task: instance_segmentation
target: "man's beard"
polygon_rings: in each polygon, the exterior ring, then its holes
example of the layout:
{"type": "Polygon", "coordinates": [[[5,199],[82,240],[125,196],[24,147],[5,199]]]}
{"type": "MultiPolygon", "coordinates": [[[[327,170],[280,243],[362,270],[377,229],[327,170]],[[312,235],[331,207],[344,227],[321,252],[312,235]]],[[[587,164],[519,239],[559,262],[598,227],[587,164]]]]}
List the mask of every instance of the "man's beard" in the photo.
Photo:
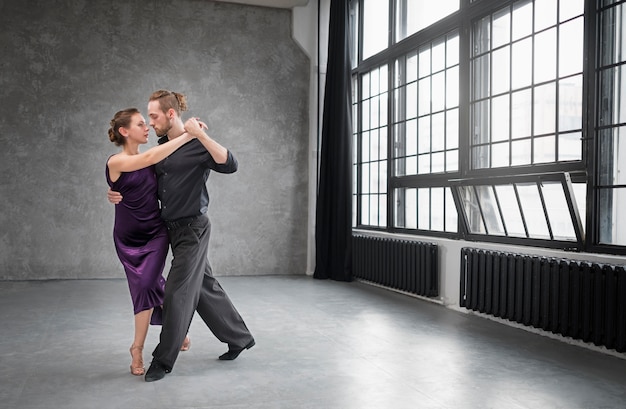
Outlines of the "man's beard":
{"type": "Polygon", "coordinates": [[[155,132],[159,138],[166,136],[167,136],[167,133],[171,130],[172,126],[171,124],[168,124],[168,126],[164,128],[159,128],[153,127],[155,131],[155,132]]]}

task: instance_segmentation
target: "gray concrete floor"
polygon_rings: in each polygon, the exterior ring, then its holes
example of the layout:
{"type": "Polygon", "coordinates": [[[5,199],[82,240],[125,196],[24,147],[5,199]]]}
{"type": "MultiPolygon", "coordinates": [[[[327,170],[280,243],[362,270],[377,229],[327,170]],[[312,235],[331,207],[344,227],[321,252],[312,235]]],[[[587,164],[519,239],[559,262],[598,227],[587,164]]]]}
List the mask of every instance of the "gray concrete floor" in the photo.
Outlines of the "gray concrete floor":
{"type": "MultiPolygon", "coordinates": [[[[257,345],[229,363],[216,358],[228,348],[216,340],[196,315],[191,327],[192,350],[181,353],[173,372],[160,381],[149,383],[129,373],[133,324],[131,303],[125,280],[93,280],[22,282],[0,282],[0,408],[11,408],[309,408],[626,408],[626,359],[557,340],[362,283],[321,281],[306,277],[269,276],[265,277],[223,277],[219,279],[255,335],[257,345]]],[[[151,350],[157,343],[159,326],[150,328],[144,359],[149,363],[151,350]]]]}

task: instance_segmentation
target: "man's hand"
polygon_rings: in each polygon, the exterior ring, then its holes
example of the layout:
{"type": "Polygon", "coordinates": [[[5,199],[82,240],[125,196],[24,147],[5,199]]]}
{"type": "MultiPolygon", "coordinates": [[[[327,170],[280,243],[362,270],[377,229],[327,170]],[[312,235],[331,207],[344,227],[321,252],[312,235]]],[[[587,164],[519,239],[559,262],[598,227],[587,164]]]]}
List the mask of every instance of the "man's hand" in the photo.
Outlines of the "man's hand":
{"type": "Polygon", "coordinates": [[[110,203],[115,204],[119,204],[122,200],[122,196],[119,192],[113,191],[109,188],[108,192],[107,193],[107,197],[110,203]]]}
{"type": "Polygon", "coordinates": [[[203,122],[197,118],[193,117],[187,120],[184,124],[184,128],[189,134],[198,138],[204,135],[203,129],[208,129],[207,125],[203,122]]]}

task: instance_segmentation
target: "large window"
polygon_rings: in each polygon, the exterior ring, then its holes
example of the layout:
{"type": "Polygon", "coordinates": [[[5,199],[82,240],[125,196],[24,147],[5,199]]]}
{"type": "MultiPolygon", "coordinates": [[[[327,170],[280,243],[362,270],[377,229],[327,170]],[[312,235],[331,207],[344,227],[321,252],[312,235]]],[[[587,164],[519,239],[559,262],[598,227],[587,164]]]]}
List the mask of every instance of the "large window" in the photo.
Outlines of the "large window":
{"type": "Polygon", "coordinates": [[[568,249],[626,254],[626,202],[626,178],[621,178],[622,165],[626,160],[626,144],[622,144],[626,130],[626,54],[626,32],[622,28],[626,15],[626,0],[441,0],[433,3],[415,0],[352,0],[355,44],[353,48],[354,192],[354,227],[468,239],[543,246],[568,249]]]}

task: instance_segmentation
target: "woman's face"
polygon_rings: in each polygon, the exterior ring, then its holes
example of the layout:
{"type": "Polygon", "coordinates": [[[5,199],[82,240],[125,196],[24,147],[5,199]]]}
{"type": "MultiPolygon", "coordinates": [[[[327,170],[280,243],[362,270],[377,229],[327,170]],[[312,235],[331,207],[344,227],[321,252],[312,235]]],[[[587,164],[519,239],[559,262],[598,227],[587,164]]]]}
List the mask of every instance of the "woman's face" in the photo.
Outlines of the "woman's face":
{"type": "Polygon", "coordinates": [[[148,142],[149,127],[144,118],[141,114],[137,113],[132,116],[131,123],[127,129],[128,133],[128,138],[134,141],[139,144],[144,144],[148,142]]]}

